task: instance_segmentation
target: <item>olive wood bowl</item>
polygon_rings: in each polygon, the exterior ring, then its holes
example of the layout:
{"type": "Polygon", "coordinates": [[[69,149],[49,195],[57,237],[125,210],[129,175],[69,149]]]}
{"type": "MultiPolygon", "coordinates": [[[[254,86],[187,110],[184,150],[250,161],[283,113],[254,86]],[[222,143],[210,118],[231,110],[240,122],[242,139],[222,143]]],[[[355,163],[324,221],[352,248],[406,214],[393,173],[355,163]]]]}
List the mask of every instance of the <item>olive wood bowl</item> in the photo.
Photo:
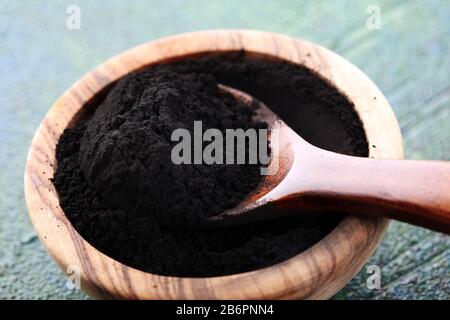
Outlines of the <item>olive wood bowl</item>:
{"type": "Polygon", "coordinates": [[[64,129],[79,119],[113,83],[128,73],[156,63],[174,60],[189,56],[234,51],[242,51],[276,58],[303,65],[315,72],[333,85],[353,103],[362,123],[368,141],[370,157],[382,159],[403,159],[402,141],[398,123],[387,101],[379,90],[364,73],[338,55],[316,44],[282,35],[264,32],[245,30],[216,30],[197,32],[173,36],[140,45],[108,60],[81,78],[54,103],[40,125],[32,141],[27,160],[25,175],[25,192],[28,211],[37,234],[49,253],[64,272],[76,265],[80,271],[81,289],[92,297],[102,299],[327,299],[343,287],[362,267],[374,250],[385,232],[388,223],[387,219],[357,216],[347,216],[323,239],[305,251],[286,261],[259,270],[226,276],[195,278],[162,276],[141,271],[114,260],[90,245],[74,228],[59,205],[58,195],[50,179],[56,166],[55,147],[64,129]]]}

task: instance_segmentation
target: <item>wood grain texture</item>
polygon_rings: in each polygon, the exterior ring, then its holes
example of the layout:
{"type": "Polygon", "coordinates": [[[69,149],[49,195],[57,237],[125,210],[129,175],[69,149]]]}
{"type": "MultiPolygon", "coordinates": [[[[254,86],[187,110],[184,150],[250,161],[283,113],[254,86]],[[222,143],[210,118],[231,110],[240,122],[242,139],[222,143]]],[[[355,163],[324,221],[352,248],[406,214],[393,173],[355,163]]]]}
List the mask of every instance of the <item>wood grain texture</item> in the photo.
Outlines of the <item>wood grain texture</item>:
{"type": "Polygon", "coordinates": [[[398,159],[403,157],[401,135],[395,118],[385,98],[372,82],[358,69],[339,56],[317,45],[285,36],[254,31],[229,31],[220,30],[192,33],[171,37],[141,45],[109,60],[76,82],[50,109],[36,133],[29,151],[25,175],[25,193],[30,216],[37,233],[51,255],[64,272],[70,266],[77,266],[81,269],[82,289],[95,298],[185,299],[291,299],[295,298],[316,299],[328,298],[350,280],[372,253],[382,236],[388,220],[371,218],[348,217],[324,239],[306,251],[286,261],[264,269],[235,275],[209,278],[183,278],[159,276],[130,268],[106,256],[87,243],[74,229],[59,206],[58,197],[50,178],[55,166],[55,145],[64,128],[73,123],[98,93],[127,73],[158,62],[194,54],[241,50],[269,55],[305,65],[332,83],[352,101],[364,125],[370,148],[370,156],[375,158],[398,159]]]}

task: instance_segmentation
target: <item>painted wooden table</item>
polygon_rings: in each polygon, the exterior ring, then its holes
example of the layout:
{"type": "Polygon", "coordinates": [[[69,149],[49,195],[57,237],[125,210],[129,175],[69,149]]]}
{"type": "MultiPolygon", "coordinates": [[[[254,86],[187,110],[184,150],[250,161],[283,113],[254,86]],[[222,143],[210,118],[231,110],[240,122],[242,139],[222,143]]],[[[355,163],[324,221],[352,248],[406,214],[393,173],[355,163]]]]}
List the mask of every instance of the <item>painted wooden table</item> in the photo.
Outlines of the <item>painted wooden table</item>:
{"type": "MultiPolygon", "coordinates": [[[[54,100],[79,77],[109,57],[137,44],[175,33],[211,28],[249,28],[279,32],[317,42],[341,54],[368,74],[386,95],[399,120],[404,138],[406,157],[412,159],[431,159],[450,160],[450,3],[446,1],[383,1],[379,0],[361,1],[247,1],[244,7],[241,1],[143,1],[133,1],[133,7],[122,1],[97,2],[76,0],[54,2],[30,1],[23,2],[3,0],[0,9],[0,147],[0,261],[0,298],[65,299],[86,299],[85,295],[78,290],[67,288],[65,277],[52,262],[37,239],[28,219],[23,196],[23,172],[26,154],[31,138],[41,119],[54,100]],[[81,14],[80,29],[67,18],[79,8],[81,14]],[[381,20],[380,28],[373,22],[379,9],[381,20]]],[[[340,299],[365,299],[450,298],[450,238],[437,233],[399,223],[392,223],[383,242],[367,265],[335,298],[340,299]],[[381,269],[381,289],[369,289],[366,282],[370,275],[367,268],[374,265],[381,269]]]]}

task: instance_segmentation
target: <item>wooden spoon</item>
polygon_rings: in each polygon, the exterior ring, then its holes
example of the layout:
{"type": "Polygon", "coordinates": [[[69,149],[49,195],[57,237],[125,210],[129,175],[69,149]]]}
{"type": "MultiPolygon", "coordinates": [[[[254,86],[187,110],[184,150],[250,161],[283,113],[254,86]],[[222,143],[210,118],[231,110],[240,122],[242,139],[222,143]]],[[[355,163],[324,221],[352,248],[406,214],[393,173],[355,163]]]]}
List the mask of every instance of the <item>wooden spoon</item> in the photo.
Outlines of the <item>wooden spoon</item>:
{"type": "Polygon", "coordinates": [[[278,151],[273,149],[274,143],[274,134],[270,135],[273,157],[268,170],[274,169],[275,174],[264,176],[257,190],[238,206],[219,215],[209,218],[206,224],[219,225],[228,225],[279,217],[289,214],[303,214],[310,211],[324,211],[337,212],[342,211],[351,213],[383,216],[450,234],[450,162],[395,160],[379,160],[343,155],[321,149],[310,144],[304,140],[282,121],[264,104],[241,91],[221,85],[221,89],[228,92],[247,105],[259,105],[257,117],[268,123],[270,129],[278,128],[278,151]]]}

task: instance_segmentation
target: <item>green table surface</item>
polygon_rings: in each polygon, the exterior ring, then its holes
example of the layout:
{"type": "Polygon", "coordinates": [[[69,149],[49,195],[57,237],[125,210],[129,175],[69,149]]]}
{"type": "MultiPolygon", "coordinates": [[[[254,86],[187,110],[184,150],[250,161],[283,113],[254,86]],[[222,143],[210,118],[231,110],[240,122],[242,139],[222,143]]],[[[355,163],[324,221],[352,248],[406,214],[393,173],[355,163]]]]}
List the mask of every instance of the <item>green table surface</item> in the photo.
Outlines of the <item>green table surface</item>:
{"type": "MultiPolygon", "coordinates": [[[[34,132],[51,104],[78,78],[106,59],[132,46],[168,35],[190,31],[217,28],[251,28],[282,33],[313,41],[339,53],[367,73],[386,95],[398,118],[404,139],[406,158],[450,160],[450,2],[446,0],[416,1],[401,0],[391,1],[265,1],[261,0],[231,1],[200,0],[188,1],[48,1],[16,1],[2,0],[0,6],[0,299],[87,299],[81,291],[67,289],[65,277],[52,261],[37,238],[28,218],[23,191],[23,174],[27,150],[34,132]],[[72,31],[66,27],[68,5],[78,5],[81,11],[81,29],[72,31]],[[370,15],[366,11],[371,4],[380,8],[381,29],[368,29],[366,23],[370,15]]],[[[381,267],[381,289],[368,289],[366,283],[368,275],[366,267],[334,298],[342,299],[448,299],[450,295],[450,238],[441,234],[395,222],[390,227],[382,243],[367,264],[381,267]]]]}

